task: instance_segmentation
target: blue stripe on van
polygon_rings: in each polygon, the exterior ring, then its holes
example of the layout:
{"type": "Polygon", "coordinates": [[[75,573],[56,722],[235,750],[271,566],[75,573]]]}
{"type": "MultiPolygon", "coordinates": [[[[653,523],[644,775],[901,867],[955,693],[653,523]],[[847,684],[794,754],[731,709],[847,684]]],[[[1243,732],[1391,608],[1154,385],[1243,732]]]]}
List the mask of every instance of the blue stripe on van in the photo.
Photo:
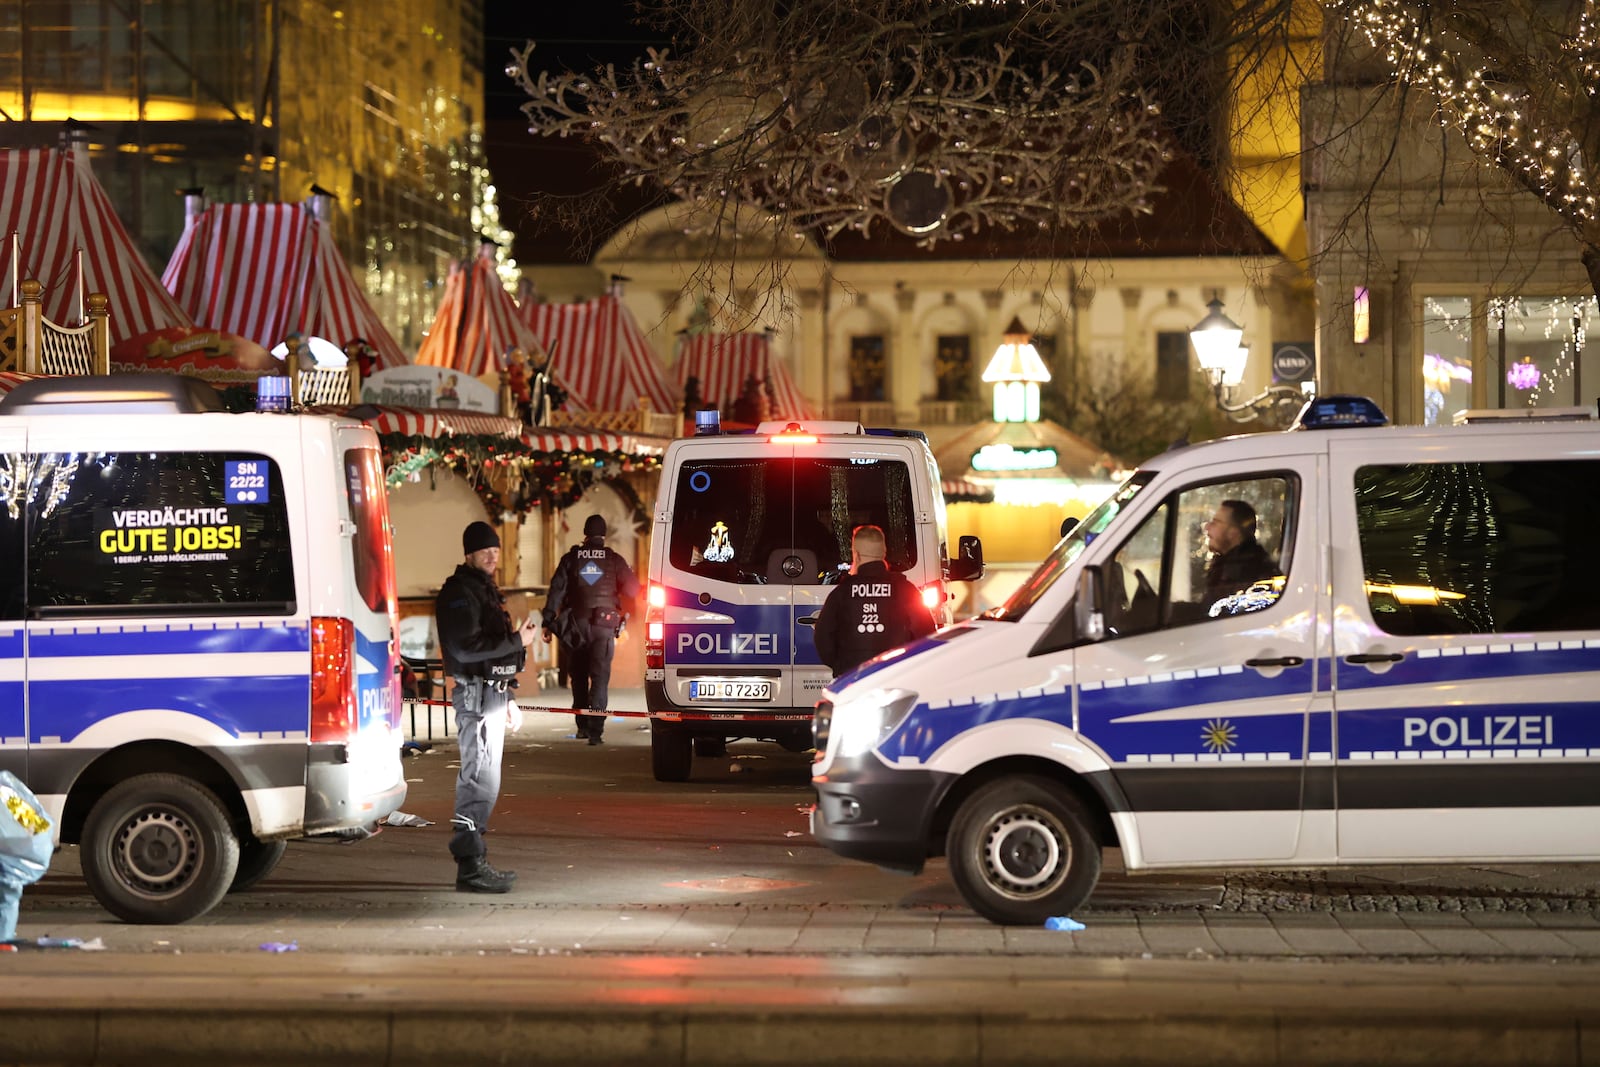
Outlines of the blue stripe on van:
{"type": "MultiPolygon", "coordinates": [[[[1600,647],[1542,648],[1515,648],[1509,642],[1467,649],[1458,654],[1420,655],[1414,650],[1406,653],[1405,658],[1380,674],[1362,666],[1336,663],[1338,689],[1349,691],[1400,685],[1419,685],[1501,678],[1585,672],[1600,672],[1600,647]]],[[[1527,647],[1534,642],[1517,642],[1527,647]]]]}
{"type": "Polygon", "coordinates": [[[20,739],[24,737],[25,726],[24,711],[24,682],[18,681],[0,682],[0,745],[11,739],[20,739]]]}
{"type": "Polygon", "coordinates": [[[1338,712],[1339,758],[1390,758],[1397,753],[1453,753],[1449,758],[1482,759],[1497,751],[1521,753],[1523,757],[1537,753],[1566,756],[1600,755],[1600,720],[1593,702],[1582,701],[1551,703],[1517,701],[1498,704],[1446,704],[1338,712]]]}
{"type": "Polygon", "coordinates": [[[37,743],[44,737],[54,737],[68,743],[93,724],[126,712],[156,709],[186,712],[216,724],[231,733],[308,732],[310,687],[308,675],[238,677],[174,677],[143,679],[78,679],[31,683],[30,742],[37,743]]]}
{"type": "Polygon", "coordinates": [[[732,622],[699,625],[691,623],[669,623],[664,626],[664,661],[667,667],[703,666],[788,666],[791,661],[791,632],[794,615],[793,608],[786,601],[767,604],[736,604],[716,599],[705,605],[700,604],[697,597],[681,589],[667,589],[668,604],[731,617],[732,622]]]}
{"type": "Polygon", "coordinates": [[[241,627],[224,624],[194,629],[107,629],[99,632],[87,629],[94,624],[84,624],[78,632],[32,633],[30,637],[30,655],[37,657],[127,656],[218,653],[310,652],[310,631],[306,624],[278,624],[262,627],[241,627]]]}
{"type": "Polygon", "coordinates": [[[23,631],[19,628],[5,633],[0,633],[0,659],[14,659],[21,658],[24,653],[23,631]]]}

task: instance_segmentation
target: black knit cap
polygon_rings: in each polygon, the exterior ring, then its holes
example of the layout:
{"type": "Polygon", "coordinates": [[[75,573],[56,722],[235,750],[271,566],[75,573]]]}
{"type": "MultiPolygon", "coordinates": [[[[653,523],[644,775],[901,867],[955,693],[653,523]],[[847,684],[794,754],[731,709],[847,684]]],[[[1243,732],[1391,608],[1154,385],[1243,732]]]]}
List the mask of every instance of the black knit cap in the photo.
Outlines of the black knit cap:
{"type": "Polygon", "coordinates": [[[597,513],[588,517],[585,523],[583,532],[586,537],[604,537],[608,531],[606,522],[602,516],[597,513]]]}
{"type": "Polygon", "coordinates": [[[499,536],[489,524],[483,521],[475,521],[467,526],[464,531],[462,540],[464,555],[470,555],[485,548],[499,548],[501,543],[499,536]]]}

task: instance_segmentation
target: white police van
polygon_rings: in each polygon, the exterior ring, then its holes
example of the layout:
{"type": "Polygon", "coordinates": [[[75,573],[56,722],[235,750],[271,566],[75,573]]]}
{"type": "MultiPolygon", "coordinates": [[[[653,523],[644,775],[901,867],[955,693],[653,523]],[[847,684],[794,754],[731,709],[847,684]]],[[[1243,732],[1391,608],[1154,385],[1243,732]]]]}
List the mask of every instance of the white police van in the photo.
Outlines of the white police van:
{"type": "Polygon", "coordinates": [[[102,906],[127,922],[174,923],[192,918],[269,873],[294,837],[355,831],[373,825],[403,800],[393,564],[382,464],[375,434],[352,419],[228,412],[206,384],[166,374],[29,380],[0,400],[0,767],[18,775],[47,807],[61,842],[80,844],[84,876],[102,906]]]}
{"type": "Polygon", "coordinates": [[[1127,869],[1600,859],[1600,423],[1515,420],[1447,428],[1390,427],[1369,400],[1331,396],[1308,404],[1293,432],[1228,438],[1156,457],[1075,529],[1002,607],[838,680],[818,706],[815,837],[843,855],[913,872],[941,853],[968,904],[996,923],[1035,923],[1078,907],[1094,889],[1104,847],[1118,846],[1127,869]],[[1231,503],[1247,503],[1274,574],[1241,590],[1208,589],[1204,529],[1241,515],[1231,503]]]}
{"type": "Polygon", "coordinates": [[[810,748],[813,707],[833,674],[818,656],[811,632],[821,606],[849,565],[852,529],[874,523],[886,533],[888,564],[918,587],[930,609],[949,618],[947,582],[980,578],[984,566],[978,537],[962,536],[954,559],[947,546],[946,514],[938,468],[924,436],[918,431],[865,429],[857,422],[762,422],[753,433],[720,433],[713,412],[701,412],[696,436],[675,441],[666,450],[655,511],[646,596],[646,698],[652,717],[652,771],[661,782],[688,779],[694,754],[721,755],[728,739],[766,738],[797,752],[810,748]]]}

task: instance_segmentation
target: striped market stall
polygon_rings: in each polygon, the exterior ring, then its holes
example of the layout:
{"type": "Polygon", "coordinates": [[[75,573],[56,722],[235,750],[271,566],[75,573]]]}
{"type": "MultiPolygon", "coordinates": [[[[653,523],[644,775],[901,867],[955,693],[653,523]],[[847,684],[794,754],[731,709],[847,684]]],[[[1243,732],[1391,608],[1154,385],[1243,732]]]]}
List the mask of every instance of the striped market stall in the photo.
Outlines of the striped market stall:
{"type": "Polygon", "coordinates": [[[681,387],[692,377],[697,380],[699,402],[731,411],[743,392],[751,377],[765,385],[770,409],[763,417],[773,419],[813,419],[818,415],[801,392],[782,361],[772,354],[770,337],[765,333],[703,334],[687,335],[682,342],[677,363],[677,378],[681,387]]]}
{"type": "Polygon", "coordinates": [[[158,330],[193,326],[193,321],[145,263],[90,168],[87,153],[81,145],[70,149],[37,149],[0,151],[0,233],[8,242],[3,251],[4,277],[0,284],[0,300],[14,306],[21,281],[31,278],[44,283],[43,310],[46,317],[58,324],[77,324],[85,309],[81,302],[85,294],[97,292],[107,295],[111,345],[158,330]],[[78,253],[82,264],[81,287],[77,271],[78,253]]]}
{"type": "Polygon", "coordinates": [[[191,219],[161,279],[195,323],[246,338],[269,350],[293,333],[324,338],[342,348],[353,339],[363,339],[375,350],[378,369],[406,364],[409,360],[383,324],[341,256],[327,225],[305,204],[226,204],[210,206],[191,219]]]}
{"type": "Polygon", "coordinates": [[[633,317],[618,296],[610,293],[588,301],[565,304],[526,303],[518,307],[519,313],[569,385],[569,393],[591,411],[619,411],[635,409],[642,399],[656,412],[675,413],[680,408],[681,388],[674,384],[633,317]]]}
{"type": "MultiPolygon", "coordinates": [[[[519,347],[532,358],[545,351],[538,338],[520,315],[515,303],[497,273],[493,245],[485,243],[471,260],[452,266],[438,312],[420,348],[415,363],[450,368],[497,387],[507,351],[519,347]]],[[[552,368],[552,379],[567,392],[566,409],[577,411],[588,410],[588,404],[576,390],[560,365],[552,368]]]]}

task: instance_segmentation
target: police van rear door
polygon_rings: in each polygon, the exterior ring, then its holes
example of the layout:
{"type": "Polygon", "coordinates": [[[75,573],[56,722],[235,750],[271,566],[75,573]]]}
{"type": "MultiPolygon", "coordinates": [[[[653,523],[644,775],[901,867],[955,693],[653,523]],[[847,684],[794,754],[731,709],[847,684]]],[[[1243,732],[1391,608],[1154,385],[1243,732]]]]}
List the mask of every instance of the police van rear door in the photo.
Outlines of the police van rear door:
{"type": "Polygon", "coordinates": [[[793,533],[794,448],[770,444],[763,438],[740,438],[732,449],[728,438],[712,438],[702,442],[685,442],[670,492],[672,519],[662,580],[665,599],[663,643],[664,691],[671,704],[714,713],[776,712],[809,705],[795,694],[791,676],[792,641],[791,578],[784,570],[793,533]]]}
{"type": "Polygon", "coordinates": [[[929,488],[920,486],[913,472],[925,470],[920,451],[914,451],[906,440],[869,435],[822,436],[815,445],[796,445],[794,487],[795,547],[805,567],[789,566],[797,575],[792,579],[795,683],[808,704],[814,703],[833,675],[817,654],[813,627],[822,606],[850,565],[852,529],[861,525],[878,525],[885,533],[888,565],[920,587],[937,570],[936,545],[932,544],[933,521],[929,488]]]}

